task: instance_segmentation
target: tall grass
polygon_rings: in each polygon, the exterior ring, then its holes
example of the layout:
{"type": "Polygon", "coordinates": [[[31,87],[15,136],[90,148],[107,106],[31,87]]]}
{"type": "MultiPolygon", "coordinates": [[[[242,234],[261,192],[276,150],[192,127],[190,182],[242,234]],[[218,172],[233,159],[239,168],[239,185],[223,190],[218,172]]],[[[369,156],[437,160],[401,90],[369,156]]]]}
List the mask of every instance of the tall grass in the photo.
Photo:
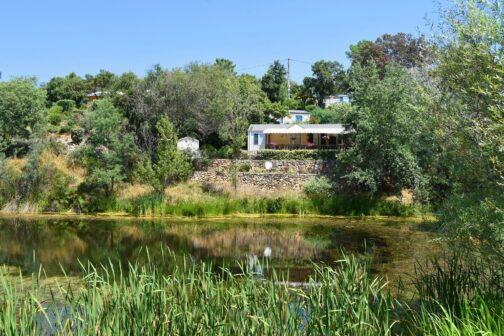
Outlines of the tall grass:
{"type": "Polygon", "coordinates": [[[336,215],[355,216],[378,215],[408,216],[415,214],[415,209],[409,206],[391,202],[378,198],[358,196],[351,197],[347,196],[332,196],[325,198],[312,198],[299,196],[257,197],[238,198],[225,195],[214,195],[208,196],[203,199],[170,201],[170,199],[164,199],[154,194],[147,194],[136,198],[117,201],[109,210],[118,211],[124,211],[134,215],[170,215],[192,217],[200,217],[239,214],[279,214],[304,215],[308,214],[323,215],[336,215]]]}
{"type": "Polygon", "coordinates": [[[127,272],[109,265],[99,268],[89,265],[85,268],[83,279],[84,287],[77,290],[59,284],[44,300],[45,293],[39,288],[40,278],[34,278],[32,288],[18,288],[7,276],[1,276],[0,317],[0,330],[3,335],[38,335],[42,333],[85,335],[93,334],[106,335],[203,335],[307,335],[390,335],[394,321],[390,312],[394,307],[393,300],[382,292],[383,283],[378,279],[371,279],[365,267],[354,259],[347,257],[340,261],[340,267],[332,268],[320,266],[315,267],[315,276],[309,280],[304,288],[292,288],[274,273],[269,279],[261,278],[244,268],[240,274],[234,274],[226,268],[216,272],[210,264],[197,265],[186,260],[169,275],[160,273],[155,267],[130,265],[127,272]]]}
{"type": "MultiPolygon", "coordinates": [[[[42,286],[42,271],[28,279],[6,275],[6,270],[0,273],[0,335],[39,335],[43,334],[104,335],[399,335],[502,335],[504,331],[504,299],[487,301],[484,295],[465,299],[456,306],[445,306],[442,296],[436,303],[427,291],[420,291],[412,304],[394,299],[386,288],[386,283],[379,278],[370,276],[366,265],[352,257],[345,256],[336,267],[314,266],[314,275],[302,286],[292,286],[273,271],[267,279],[260,276],[252,269],[242,267],[240,272],[234,273],[225,268],[217,269],[211,264],[197,264],[185,258],[177,260],[174,254],[162,254],[160,258],[174,266],[171,274],[164,274],[148,260],[146,265],[130,264],[126,271],[111,264],[96,267],[91,264],[83,266],[82,285],[77,288],[67,285],[67,281],[57,282],[49,289],[42,286]]],[[[460,281],[461,277],[446,277],[446,272],[441,273],[433,269],[440,282],[460,281]]]]}

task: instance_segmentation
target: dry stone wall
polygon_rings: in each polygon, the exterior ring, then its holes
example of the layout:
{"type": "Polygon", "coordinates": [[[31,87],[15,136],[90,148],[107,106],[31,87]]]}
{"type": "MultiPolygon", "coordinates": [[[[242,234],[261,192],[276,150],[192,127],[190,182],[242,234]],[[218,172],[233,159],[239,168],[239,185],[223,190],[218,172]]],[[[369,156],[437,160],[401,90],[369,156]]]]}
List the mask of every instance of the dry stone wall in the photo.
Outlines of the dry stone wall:
{"type": "MultiPolygon", "coordinates": [[[[310,160],[237,160],[236,164],[238,168],[246,166],[250,166],[250,173],[258,172],[279,173],[302,174],[330,174],[334,169],[336,165],[336,161],[310,160]],[[267,163],[271,164],[271,169],[266,169],[266,165],[267,163]]],[[[215,159],[210,162],[206,169],[209,171],[220,171],[229,170],[234,160],[220,159],[215,159]]]]}
{"type": "MultiPolygon", "coordinates": [[[[335,162],[329,161],[305,160],[300,161],[282,160],[238,160],[235,162],[239,170],[236,175],[236,182],[238,191],[249,192],[261,192],[276,191],[285,192],[300,191],[309,179],[319,175],[330,175],[335,166],[335,162]]],[[[201,169],[195,172],[192,178],[193,181],[212,186],[231,186],[233,181],[231,170],[233,160],[218,159],[220,160],[212,160],[205,169],[201,169]]]]}

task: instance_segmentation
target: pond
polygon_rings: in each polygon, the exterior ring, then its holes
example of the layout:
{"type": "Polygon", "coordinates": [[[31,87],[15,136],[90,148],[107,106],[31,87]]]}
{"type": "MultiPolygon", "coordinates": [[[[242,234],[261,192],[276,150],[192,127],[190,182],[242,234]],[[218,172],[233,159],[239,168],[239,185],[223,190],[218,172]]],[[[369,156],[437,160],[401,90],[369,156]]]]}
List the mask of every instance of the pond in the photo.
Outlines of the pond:
{"type": "Polygon", "coordinates": [[[156,264],[168,250],[175,255],[186,256],[190,262],[211,261],[217,266],[224,265],[233,269],[240,263],[246,265],[252,258],[268,256],[268,264],[274,265],[276,270],[289,274],[289,280],[297,282],[306,280],[313,262],[332,264],[341,256],[341,251],[368,259],[372,273],[382,275],[392,281],[412,273],[416,260],[422,260],[436,252],[435,235],[424,230],[418,222],[405,219],[388,220],[313,218],[304,219],[294,218],[187,220],[159,219],[112,219],[39,216],[31,218],[23,217],[0,218],[0,265],[19,268],[25,276],[37,271],[41,265],[48,276],[62,275],[62,269],[71,275],[80,275],[83,265],[89,261],[96,265],[112,263],[126,268],[129,262],[146,262],[148,258],[156,264]]]}

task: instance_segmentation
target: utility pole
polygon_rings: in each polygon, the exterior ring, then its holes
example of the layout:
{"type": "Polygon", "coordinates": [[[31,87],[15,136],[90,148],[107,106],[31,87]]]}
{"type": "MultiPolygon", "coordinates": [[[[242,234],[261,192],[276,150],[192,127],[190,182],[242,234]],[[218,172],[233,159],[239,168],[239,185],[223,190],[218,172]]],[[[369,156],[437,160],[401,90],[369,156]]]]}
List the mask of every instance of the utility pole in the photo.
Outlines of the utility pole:
{"type": "Polygon", "coordinates": [[[291,97],[291,91],[290,74],[290,63],[291,59],[289,58],[286,60],[288,61],[287,72],[287,81],[288,95],[289,100],[291,97]]]}

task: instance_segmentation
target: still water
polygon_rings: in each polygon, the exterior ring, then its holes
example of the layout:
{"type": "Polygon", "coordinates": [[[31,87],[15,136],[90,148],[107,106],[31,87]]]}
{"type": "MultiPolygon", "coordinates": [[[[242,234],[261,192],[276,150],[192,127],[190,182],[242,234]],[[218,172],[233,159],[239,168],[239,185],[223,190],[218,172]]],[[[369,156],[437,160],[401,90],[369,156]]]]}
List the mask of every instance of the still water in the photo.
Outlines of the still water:
{"type": "Polygon", "coordinates": [[[89,261],[96,265],[111,262],[116,265],[121,264],[124,268],[131,262],[144,263],[148,258],[156,264],[168,250],[177,255],[186,256],[189,262],[211,261],[217,266],[223,265],[232,268],[254,257],[262,258],[266,255],[277,270],[288,272],[291,281],[303,281],[310,273],[311,262],[333,264],[341,255],[341,251],[369,260],[371,271],[392,280],[412,274],[415,261],[424,259],[436,250],[435,236],[421,229],[422,225],[406,220],[310,219],[284,218],[280,219],[234,219],[181,221],[166,219],[147,220],[133,219],[63,218],[46,217],[24,218],[20,217],[8,218],[2,217],[0,221],[0,264],[19,269],[26,275],[38,271],[41,265],[48,276],[62,275],[62,268],[70,275],[81,274],[82,265],[89,261]]]}

